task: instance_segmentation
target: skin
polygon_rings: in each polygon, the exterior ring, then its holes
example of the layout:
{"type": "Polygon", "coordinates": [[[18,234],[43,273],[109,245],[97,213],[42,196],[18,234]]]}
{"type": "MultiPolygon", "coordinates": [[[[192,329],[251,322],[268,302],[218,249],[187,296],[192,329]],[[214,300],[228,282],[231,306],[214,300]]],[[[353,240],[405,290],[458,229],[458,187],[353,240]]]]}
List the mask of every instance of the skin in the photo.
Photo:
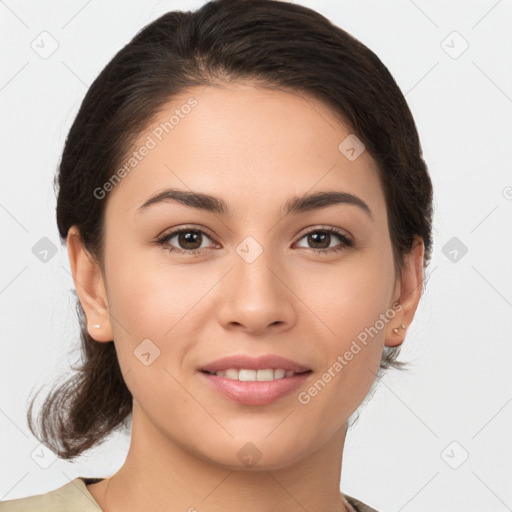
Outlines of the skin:
{"type": "MultiPolygon", "coordinates": [[[[397,346],[403,342],[407,329],[395,333],[392,328],[411,325],[422,290],[424,246],[418,238],[399,275],[395,272],[384,196],[374,160],[366,150],[352,162],[337,147],[352,132],[327,106],[311,97],[239,82],[192,89],[173,99],[140,138],[140,142],[192,95],[199,103],[107,196],[104,270],[85,250],[75,226],[68,233],[68,250],[74,281],[88,321],[89,334],[100,343],[114,341],[124,379],[133,396],[132,440],[125,463],[113,477],[87,487],[104,511],[211,511],[312,510],[329,512],[349,510],[340,491],[341,466],[348,420],[368,393],[378,369],[384,345],[397,346]],[[313,370],[303,387],[267,406],[241,405],[207,387],[197,373],[199,366],[230,354],[258,354],[273,353],[295,360],[313,370]],[[360,332],[377,321],[398,300],[402,308],[307,405],[297,400],[298,391],[307,390],[350,346],[360,332]],[[159,203],[137,213],[138,208],[153,194],[169,187],[208,193],[226,201],[234,212],[228,217],[191,208],[176,202],[159,203]],[[330,190],[348,192],[362,199],[371,209],[373,219],[359,207],[346,203],[283,217],[281,207],[292,196],[330,190]],[[213,238],[205,235],[191,248],[203,247],[200,256],[170,252],[154,242],[159,235],[184,226],[211,231],[213,238]],[[318,246],[305,235],[331,225],[350,235],[356,244],[337,252],[316,253],[312,249],[326,250],[344,243],[334,235],[318,246]],[[147,367],[133,354],[138,345],[147,337],[160,349],[160,355],[147,367]],[[248,235],[255,239],[264,252],[250,264],[235,251],[248,235]],[[245,466],[236,454],[250,441],[262,455],[254,467],[245,466]]],[[[166,244],[185,251],[184,240],[176,236],[166,244]]]]}

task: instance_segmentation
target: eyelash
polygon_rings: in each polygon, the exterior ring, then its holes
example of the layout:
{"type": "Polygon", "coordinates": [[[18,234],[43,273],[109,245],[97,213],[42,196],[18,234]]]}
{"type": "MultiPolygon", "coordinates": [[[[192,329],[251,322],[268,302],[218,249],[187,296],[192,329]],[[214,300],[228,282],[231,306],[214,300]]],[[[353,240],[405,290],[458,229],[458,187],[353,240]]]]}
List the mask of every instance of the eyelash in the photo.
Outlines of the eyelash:
{"type": "MultiPolygon", "coordinates": [[[[321,249],[309,248],[309,250],[322,254],[329,254],[344,250],[354,246],[354,242],[340,230],[331,227],[327,228],[321,227],[323,228],[315,228],[315,229],[303,234],[298,240],[299,241],[308,235],[315,233],[323,233],[337,236],[342,242],[341,246],[337,246],[327,249],[321,249]]],[[[213,240],[213,236],[201,229],[191,228],[184,227],[170,232],[161,236],[156,240],[156,244],[161,246],[166,250],[170,252],[176,252],[186,254],[193,256],[198,255],[203,252],[205,248],[201,249],[187,250],[181,249],[174,247],[165,247],[165,244],[176,235],[183,233],[193,232],[200,233],[213,240]]]]}

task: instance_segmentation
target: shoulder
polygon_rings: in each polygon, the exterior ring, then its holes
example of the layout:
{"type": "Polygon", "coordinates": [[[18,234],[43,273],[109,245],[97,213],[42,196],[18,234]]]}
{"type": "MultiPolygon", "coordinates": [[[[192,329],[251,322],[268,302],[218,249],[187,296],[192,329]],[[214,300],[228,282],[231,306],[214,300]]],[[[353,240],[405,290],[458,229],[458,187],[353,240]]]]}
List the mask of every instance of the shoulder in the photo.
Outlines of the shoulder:
{"type": "MultiPolygon", "coordinates": [[[[357,512],[380,512],[375,509],[355,498],[346,494],[342,494],[348,503],[352,506],[354,511],[357,512]]],[[[0,511],[1,512],[1,508],[0,511]]]]}
{"type": "Polygon", "coordinates": [[[36,495],[10,500],[0,501],[0,512],[101,512],[101,509],[87,489],[86,483],[91,483],[99,479],[91,479],[79,477],[56,489],[43,494],[36,495]]]}

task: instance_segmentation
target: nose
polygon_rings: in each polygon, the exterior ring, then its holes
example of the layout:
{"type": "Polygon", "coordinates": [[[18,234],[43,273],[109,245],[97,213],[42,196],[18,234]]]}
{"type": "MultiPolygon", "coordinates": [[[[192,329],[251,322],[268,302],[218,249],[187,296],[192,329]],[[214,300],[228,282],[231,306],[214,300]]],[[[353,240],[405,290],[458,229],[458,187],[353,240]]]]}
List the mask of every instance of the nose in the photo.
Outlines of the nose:
{"type": "Polygon", "coordinates": [[[263,334],[271,329],[272,333],[292,328],[296,321],[297,315],[296,306],[299,301],[289,284],[290,278],[289,274],[270,252],[264,250],[254,261],[236,253],[233,258],[233,268],[223,280],[220,290],[221,295],[220,306],[217,310],[218,319],[226,330],[238,329],[254,335],[263,334]]]}

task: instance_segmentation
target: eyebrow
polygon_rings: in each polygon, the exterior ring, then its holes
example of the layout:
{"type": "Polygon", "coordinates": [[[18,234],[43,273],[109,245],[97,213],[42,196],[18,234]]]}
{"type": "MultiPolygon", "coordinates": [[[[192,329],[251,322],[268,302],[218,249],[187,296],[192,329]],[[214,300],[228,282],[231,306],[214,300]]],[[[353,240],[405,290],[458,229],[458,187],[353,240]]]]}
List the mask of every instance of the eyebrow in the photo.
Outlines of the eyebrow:
{"type": "MultiPolygon", "coordinates": [[[[368,205],[360,198],[352,194],[339,191],[326,191],[300,196],[296,196],[287,200],[283,207],[282,212],[284,216],[303,213],[309,211],[326,208],[333,205],[342,204],[346,204],[355,206],[361,209],[373,220],[373,215],[368,205]]],[[[146,200],[143,205],[138,208],[137,213],[142,212],[152,205],[168,202],[177,202],[190,207],[225,216],[231,216],[232,212],[228,204],[222,199],[203,193],[170,188],[160,192],[146,200]]]]}

